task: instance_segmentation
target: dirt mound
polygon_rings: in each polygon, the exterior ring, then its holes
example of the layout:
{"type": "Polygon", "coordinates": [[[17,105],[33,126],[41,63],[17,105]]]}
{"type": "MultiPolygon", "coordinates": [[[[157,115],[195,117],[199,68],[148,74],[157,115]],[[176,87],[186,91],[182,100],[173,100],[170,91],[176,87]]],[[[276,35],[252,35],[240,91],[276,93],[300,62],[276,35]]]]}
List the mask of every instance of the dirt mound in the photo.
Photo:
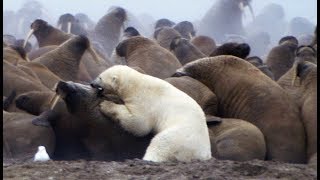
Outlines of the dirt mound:
{"type": "Polygon", "coordinates": [[[195,161],[188,163],[180,162],[156,163],[144,161],[139,159],[129,160],[123,162],[85,161],[87,160],[67,161],[60,161],[32,162],[30,159],[26,161],[10,159],[3,160],[3,179],[47,179],[51,180],[58,179],[75,179],[79,180],[86,179],[93,179],[97,180],[102,179],[207,179],[207,178],[219,180],[220,179],[300,179],[317,179],[317,171],[305,165],[297,164],[290,164],[272,161],[264,161],[256,160],[244,162],[240,162],[225,160],[219,160],[212,158],[211,160],[205,161],[195,161]]]}

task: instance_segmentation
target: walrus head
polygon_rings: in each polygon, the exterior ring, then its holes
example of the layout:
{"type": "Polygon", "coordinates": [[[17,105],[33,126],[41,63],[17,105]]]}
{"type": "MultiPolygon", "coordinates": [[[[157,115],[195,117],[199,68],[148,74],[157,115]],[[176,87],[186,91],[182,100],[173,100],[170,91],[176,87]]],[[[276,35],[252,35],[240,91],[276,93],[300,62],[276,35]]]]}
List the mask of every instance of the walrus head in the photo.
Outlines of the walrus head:
{"type": "Polygon", "coordinates": [[[172,21],[171,21],[168,19],[162,18],[164,19],[161,19],[157,20],[155,24],[155,28],[154,29],[160,28],[163,27],[171,27],[175,25],[176,24],[172,21]]]}
{"type": "Polygon", "coordinates": [[[68,33],[69,34],[71,33],[72,23],[76,21],[75,17],[72,15],[68,13],[61,15],[59,18],[57,25],[59,29],[63,31],[68,33]],[[65,26],[66,24],[67,26],[67,27],[65,26]]]}
{"type": "Polygon", "coordinates": [[[109,13],[113,15],[115,17],[121,22],[123,22],[127,20],[127,14],[125,9],[121,7],[112,7],[109,9],[109,13]]]}
{"type": "Polygon", "coordinates": [[[135,36],[139,36],[140,34],[137,29],[134,29],[136,28],[129,26],[131,27],[127,27],[124,31],[124,36],[129,37],[135,36]]]}
{"type": "Polygon", "coordinates": [[[297,38],[293,36],[285,36],[281,38],[278,43],[280,45],[287,43],[290,43],[296,45],[297,47],[299,43],[298,42],[297,38]]]}
{"type": "Polygon", "coordinates": [[[190,40],[194,35],[195,37],[195,31],[194,27],[192,23],[188,21],[184,21],[180,22],[174,26],[174,29],[178,31],[182,36],[182,37],[190,40]]]}
{"type": "Polygon", "coordinates": [[[73,114],[78,113],[82,113],[91,112],[99,108],[95,108],[104,100],[109,100],[113,101],[117,103],[123,103],[120,99],[115,96],[112,95],[104,97],[106,96],[100,96],[101,90],[99,89],[91,87],[93,86],[77,83],[70,81],[67,82],[61,81],[57,84],[56,92],[65,102],[67,106],[69,112],[73,114]]]}
{"type": "Polygon", "coordinates": [[[227,55],[231,55],[239,57],[244,59],[245,58],[250,54],[250,46],[246,43],[239,43],[232,42],[228,43],[225,43],[222,45],[216,48],[210,56],[227,55]]]}
{"type": "Polygon", "coordinates": [[[304,81],[308,78],[312,79],[316,81],[317,79],[317,65],[313,63],[306,61],[296,61],[293,66],[293,74],[292,83],[291,81],[292,86],[294,86],[298,78],[299,80],[299,85],[303,84],[304,81]]]}
{"type": "Polygon", "coordinates": [[[31,29],[28,33],[24,43],[23,46],[24,47],[25,47],[30,37],[34,34],[35,36],[42,37],[47,36],[49,34],[53,27],[48,24],[49,23],[41,19],[36,19],[31,25],[30,27],[31,29]]]}
{"type": "Polygon", "coordinates": [[[299,46],[296,51],[295,54],[296,56],[295,61],[307,61],[311,62],[315,64],[317,64],[317,53],[315,49],[311,46],[299,46]]]}

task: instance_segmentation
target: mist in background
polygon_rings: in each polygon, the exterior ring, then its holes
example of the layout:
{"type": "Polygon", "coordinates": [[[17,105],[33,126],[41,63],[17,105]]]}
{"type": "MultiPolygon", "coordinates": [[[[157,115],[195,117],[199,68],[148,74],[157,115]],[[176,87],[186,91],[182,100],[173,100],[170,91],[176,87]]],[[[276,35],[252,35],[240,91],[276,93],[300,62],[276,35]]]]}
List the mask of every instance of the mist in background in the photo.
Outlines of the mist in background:
{"type": "MultiPolygon", "coordinates": [[[[202,25],[211,23],[210,19],[200,26],[201,22],[208,11],[218,0],[177,0],[173,1],[169,0],[133,0],[94,0],[90,1],[86,0],[68,0],[64,1],[60,0],[53,1],[43,0],[37,0],[43,7],[41,11],[29,10],[23,12],[19,12],[23,5],[33,0],[3,0],[4,26],[3,33],[12,35],[19,39],[24,39],[27,33],[30,29],[30,25],[34,20],[39,18],[44,20],[56,27],[59,16],[66,13],[74,14],[83,13],[93,20],[92,24],[97,23],[99,19],[105,15],[112,6],[119,6],[129,11],[128,14],[132,14],[134,18],[125,26],[134,26],[144,37],[152,37],[154,30],[154,23],[159,19],[166,18],[176,23],[183,21],[188,21],[192,22],[198,35],[206,35],[211,37],[219,44],[229,41],[225,35],[214,36],[209,32],[217,32],[217,28],[223,29],[217,24],[207,28],[207,33],[201,32],[202,25]],[[13,20],[9,17],[20,17],[13,20]]],[[[312,39],[315,26],[317,23],[317,0],[308,0],[304,1],[294,0],[252,0],[251,4],[256,17],[254,22],[248,8],[244,12],[242,22],[248,36],[241,40],[250,44],[252,54],[261,56],[267,52],[272,47],[278,44],[281,37],[288,35],[293,35],[299,39],[303,35],[308,35],[312,39]],[[272,11],[262,11],[270,2],[282,6],[283,9],[279,16],[272,11]],[[278,17],[284,15],[283,17],[278,17]]],[[[226,12],[223,16],[231,16],[232,12],[226,12]]],[[[34,37],[31,40],[34,44],[36,41],[34,37]]],[[[228,28],[221,32],[225,33],[228,28]]],[[[234,33],[240,35],[239,32],[234,32],[234,33]]]]}
{"type": "MultiPolygon", "coordinates": [[[[206,12],[217,0],[200,0],[196,1],[192,0],[174,0],[176,1],[168,0],[125,0],[95,0],[91,1],[85,0],[68,0],[64,1],[60,0],[53,1],[43,0],[37,0],[47,9],[47,13],[52,16],[54,22],[61,14],[68,13],[74,14],[81,12],[87,14],[92,20],[96,21],[104,15],[110,6],[120,6],[132,12],[137,16],[143,14],[151,15],[154,19],[167,18],[176,22],[187,20],[192,21],[200,20],[206,12]]],[[[256,15],[267,4],[272,3],[276,3],[284,7],[286,16],[286,20],[289,20],[296,16],[300,16],[309,19],[312,23],[316,24],[317,18],[317,0],[308,0],[304,1],[298,0],[253,0],[252,3],[256,15]]],[[[27,0],[3,0],[3,10],[10,10],[17,11],[27,0]]],[[[247,16],[249,22],[250,18],[249,13],[247,16]]]]}

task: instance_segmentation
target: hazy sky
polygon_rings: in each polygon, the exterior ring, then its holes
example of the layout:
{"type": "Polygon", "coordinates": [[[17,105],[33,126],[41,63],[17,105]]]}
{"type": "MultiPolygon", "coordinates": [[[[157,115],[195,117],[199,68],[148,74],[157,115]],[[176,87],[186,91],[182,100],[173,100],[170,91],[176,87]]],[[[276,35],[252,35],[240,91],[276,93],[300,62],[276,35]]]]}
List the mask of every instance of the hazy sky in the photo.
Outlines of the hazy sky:
{"type": "MultiPolygon", "coordinates": [[[[212,5],[217,0],[139,0],[90,0],[92,1],[84,0],[56,0],[52,1],[48,0],[37,0],[42,3],[48,11],[48,14],[52,15],[56,18],[60,15],[68,12],[74,14],[79,12],[83,12],[89,15],[89,17],[96,21],[105,14],[108,8],[114,5],[124,7],[136,15],[146,13],[151,15],[156,19],[163,18],[167,18],[177,22],[185,20],[193,21],[199,19],[201,19],[204,14],[212,5]]],[[[316,24],[317,16],[316,18],[317,8],[317,0],[303,0],[305,1],[297,0],[252,0],[252,4],[256,15],[263,6],[271,2],[277,3],[281,5],[285,8],[287,21],[293,17],[298,16],[306,17],[312,22],[316,24]]],[[[3,0],[3,6],[4,10],[13,10],[15,11],[20,8],[22,4],[29,0],[3,0]]]]}

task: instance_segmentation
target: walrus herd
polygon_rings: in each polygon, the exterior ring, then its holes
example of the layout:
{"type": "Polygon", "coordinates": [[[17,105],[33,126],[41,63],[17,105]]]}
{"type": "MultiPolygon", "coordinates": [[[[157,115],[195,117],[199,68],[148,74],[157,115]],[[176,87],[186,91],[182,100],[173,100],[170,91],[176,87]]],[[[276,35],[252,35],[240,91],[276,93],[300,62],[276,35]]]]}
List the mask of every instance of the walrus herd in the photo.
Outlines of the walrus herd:
{"type": "Polygon", "coordinates": [[[283,22],[279,19],[276,24],[276,31],[283,32],[281,36],[268,31],[268,21],[263,17],[272,16],[267,10],[273,11],[283,16],[283,7],[274,4],[268,5],[261,13],[255,16],[250,0],[217,0],[199,22],[183,21],[177,22],[164,18],[158,20],[150,27],[132,13],[121,7],[112,7],[95,23],[84,12],[75,15],[68,13],[62,14],[55,25],[40,17],[29,24],[29,31],[22,40],[10,34],[3,34],[3,158],[21,158],[32,157],[40,145],[45,147],[52,160],[72,160],[79,159],[113,161],[122,161],[135,158],[158,162],[169,161],[189,161],[193,159],[205,160],[212,158],[240,161],[257,159],[306,164],[316,168],[317,150],[317,27],[304,18],[295,18],[289,24],[289,31],[285,32],[277,26],[283,22]],[[244,27],[242,23],[242,15],[246,6],[252,15],[251,23],[244,27]],[[242,42],[230,39],[230,37],[239,37],[242,42]],[[33,35],[37,42],[28,41],[33,35]]]}

